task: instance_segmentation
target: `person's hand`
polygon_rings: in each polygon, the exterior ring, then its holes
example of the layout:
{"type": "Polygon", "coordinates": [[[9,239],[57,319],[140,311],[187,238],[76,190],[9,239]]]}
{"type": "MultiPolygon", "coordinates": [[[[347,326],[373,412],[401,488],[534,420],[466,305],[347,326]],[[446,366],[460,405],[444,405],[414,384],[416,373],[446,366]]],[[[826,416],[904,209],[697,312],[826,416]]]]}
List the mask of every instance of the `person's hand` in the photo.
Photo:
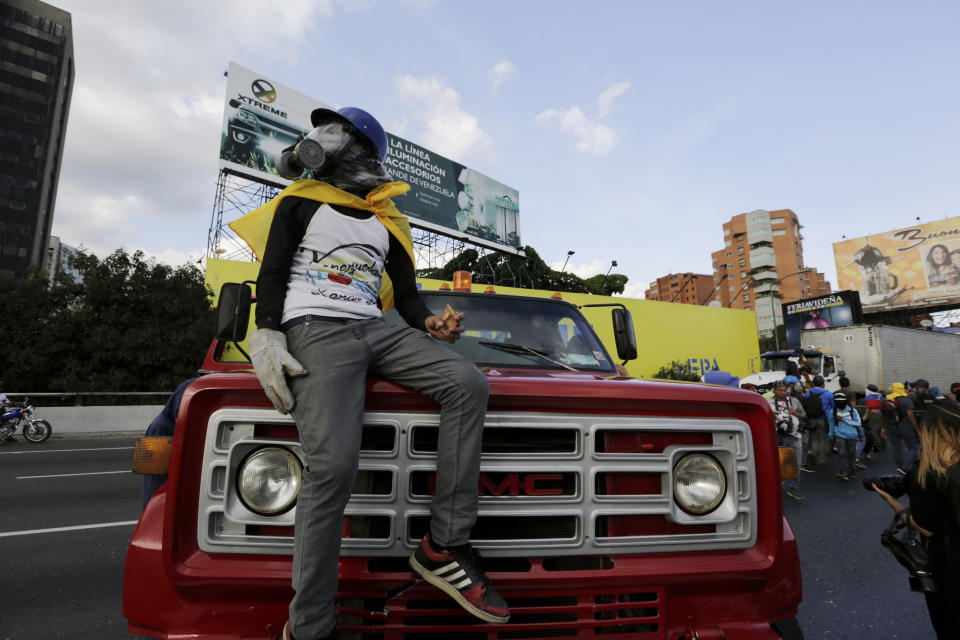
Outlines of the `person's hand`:
{"type": "Polygon", "coordinates": [[[294,377],[306,376],[308,372],[288,351],[285,335],[279,331],[268,329],[259,329],[250,335],[248,342],[251,352],[251,359],[257,376],[266,394],[278,411],[283,414],[289,413],[295,407],[295,400],[285,380],[285,374],[294,377]]]}
{"type": "Polygon", "coordinates": [[[457,323],[451,327],[446,323],[441,316],[435,315],[428,316],[425,321],[425,328],[430,335],[438,340],[453,344],[460,336],[465,329],[461,324],[462,319],[466,316],[461,312],[455,312],[452,317],[457,323]]]}
{"type": "Polygon", "coordinates": [[[875,483],[871,483],[872,488],[883,498],[894,511],[898,511],[904,508],[903,504],[889,494],[878,487],[875,483]]]}

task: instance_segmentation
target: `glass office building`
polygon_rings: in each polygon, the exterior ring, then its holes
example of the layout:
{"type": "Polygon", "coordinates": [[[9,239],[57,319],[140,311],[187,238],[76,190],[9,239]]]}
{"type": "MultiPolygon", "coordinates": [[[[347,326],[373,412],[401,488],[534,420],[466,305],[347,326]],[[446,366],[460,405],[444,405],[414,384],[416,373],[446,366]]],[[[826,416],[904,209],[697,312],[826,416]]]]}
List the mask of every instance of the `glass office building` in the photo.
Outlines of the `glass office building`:
{"type": "Polygon", "coordinates": [[[0,0],[0,278],[22,277],[31,265],[44,267],[52,222],[74,75],[71,17],[69,13],[37,0],[0,0]]]}

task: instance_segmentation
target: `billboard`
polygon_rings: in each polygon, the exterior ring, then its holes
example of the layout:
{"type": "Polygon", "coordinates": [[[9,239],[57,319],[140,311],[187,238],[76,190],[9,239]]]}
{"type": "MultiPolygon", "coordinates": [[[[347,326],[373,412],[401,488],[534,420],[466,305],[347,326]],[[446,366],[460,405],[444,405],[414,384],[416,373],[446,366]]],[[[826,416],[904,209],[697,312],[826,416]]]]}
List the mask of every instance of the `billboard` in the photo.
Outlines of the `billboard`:
{"type": "Polygon", "coordinates": [[[838,287],[859,291],[864,313],[894,309],[945,305],[960,303],[960,216],[839,242],[833,244],[838,277],[838,287]]]}
{"type": "Polygon", "coordinates": [[[840,292],[781,304],[785,327],[787,346],[792,349],[801,347],[801,331],[805,330],[847,326],[863,322],[863,317],[859,294],[855,291],[838,291],[840,292]]]}
{"type": "MultiPolygon", "coordinates": [[[[393,178],[411,185],[410,192],[393,199],[398,208],[417,226],[503,250],[513,250],[521,246],[518,226],[519,206],[518,191],[416,144],[387,132],[390,148],[384,165],[393,178]]],[[[283,188],[291,182],[277,175],[275,167],[279,154],[312,129],[310,114],[315,108],[331,106],[282,85],[231,62],[229,68],[219,160],[221,169],[263,183],[283,188]]]]}

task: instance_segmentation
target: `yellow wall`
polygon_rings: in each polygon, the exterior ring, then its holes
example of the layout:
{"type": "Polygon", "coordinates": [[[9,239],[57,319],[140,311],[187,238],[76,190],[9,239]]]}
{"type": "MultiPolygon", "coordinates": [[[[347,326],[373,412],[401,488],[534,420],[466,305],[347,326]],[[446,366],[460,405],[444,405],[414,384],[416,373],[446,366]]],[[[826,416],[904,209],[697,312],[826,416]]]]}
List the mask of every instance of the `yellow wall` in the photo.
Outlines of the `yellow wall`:
{"type": "MultiPolygon", "coordinates": [[[[749,374],[748,360],[759,355],[756,320],[753,312],[730,309],[585,294],[561,293],[563,299],[576,305],[614,302],[624,304],[632,313],[639,357],[625,365],[629,373],[637,377],[650,377],[661,367],[675,360],[691,364],[695,372],[717,368],[742,377],[749,374]]],[[[209,259],[207,263],[207,283],[217,295],[222,283],[256,279],[259,264],[209,259]]],[[[617,358],[612,329],[611,308],[584,308],[584,312],[612,356],[617,358]]],[[[550,298],[555,292],[497,286],[496,293],[550,298]]],[[[423,290],[438,290],[443,281],[420,279],[423,290]]],[[[483,292],[488,285],[473,285],[473,292],[483,292]]]]}

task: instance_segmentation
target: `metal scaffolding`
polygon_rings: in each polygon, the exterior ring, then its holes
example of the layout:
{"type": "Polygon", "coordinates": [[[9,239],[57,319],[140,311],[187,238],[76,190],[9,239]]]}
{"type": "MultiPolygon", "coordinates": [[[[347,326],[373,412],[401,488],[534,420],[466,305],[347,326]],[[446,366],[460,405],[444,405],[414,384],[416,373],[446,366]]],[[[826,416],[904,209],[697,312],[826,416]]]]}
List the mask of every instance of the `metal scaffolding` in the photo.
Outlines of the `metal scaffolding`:
{"type": "Polygon", "coordinates": [[[221,169],[218,178],[210,226],[208,231],[207,258],[251,262],[255,262],[256,258],[245,242],[230,229],[228,223],[257,208],[277,195],[279,188],[242,177],[221,169]]]}
{"type": "MultiPolygon", "coordinates": [[[[412,221],[411,228],[417,271],[421,272],[431,269],[439,269],[471,249],[476,253],[476,259],[471,262],[475,281],[515,287],[532,287],[532,281],[527,272],[525,259],[516,260],[517,255],[510,254],[431,230],[418,227],[412,221]]],[[[281,191],[278,187],[257,182],[222,169],[218,177],[210,225],[208,232],[207,253],[208,258],[249,262],[256,262],[255,256],[246,244],[227,224],[257,208],[276,196],[281,191]]]]}

